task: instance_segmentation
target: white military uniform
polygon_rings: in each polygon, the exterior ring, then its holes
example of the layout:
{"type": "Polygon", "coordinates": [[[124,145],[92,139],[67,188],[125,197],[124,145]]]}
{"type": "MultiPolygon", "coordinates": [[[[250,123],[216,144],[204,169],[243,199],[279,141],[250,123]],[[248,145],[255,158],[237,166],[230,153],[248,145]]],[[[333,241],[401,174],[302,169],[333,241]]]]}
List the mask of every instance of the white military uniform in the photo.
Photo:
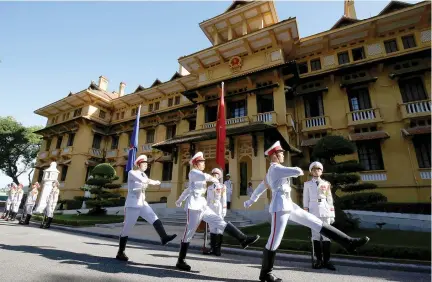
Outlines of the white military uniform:
{"type": "MultiPolygon", "coordinates": [[[[303,196],[303,207],[308,208],[309,212],[319,218],[330,225],[335,216],[332,193],[331,192],[331,187],[330,183],[320,178],[314,178],[313,179],[304,183],[303,196]]],[[[312,230],[312,239],[320,242],[320,236],[322,236],[322,241],[331,241],[326,237],[321,235],[317,231],[312,230]]],[[[312,163],[311,166],[312,168],[315,163],[312,163]]],[[[311,171],[311,167],[309,170],[311,171]]],[[[322,164],[321,167],[322,170],[322,164]]]]}
{"type": "Polygon", "coordinates": [[[58,200],[60,191],[58,187],[54,185],[50,193],[47,198],[47,205],[45,209],[45,215],[49,218],[53,218],[53,216],[55,209],[57,205],[58,200]]]}
{"type": "MultiPolygon", "coordinates": [[[[125,204],[126,214],[123,229],[120,236],[122,237],[129,236],[130,232],[136,223],[139,216],[146,220],[149,224],[153,224],[158,218],[154,212],[145,199],[145,191],[149,185],[160,185],[160,181],[150,180],[144,172],[138,169],[139,170],[130,170],[128,173],[128,192],[125,204]]],[[[135,161],[135,165],[137,165],[137,162],[144,158],[146,162],[148,158],[144,155],[142,155],[135,161]]]]}
{"type": "Polygon", "coordinates": [[[16,186],[12,186],[8,192],[8,197],[6,203],[6,211],[10,211],[12,207],[13,200],[15,196],[16,190],[17,192],[17,188],[16,186]]]}
{"type": "MultiPolygon", "coordinates": [[[[212,210],[218,215],[223,218],[226,216],[227,210],[227,198],[226,187],[223,185],[217,184],[213,184],[207,188],[207,203],[210,209],[212,210]]],[[[223,230],[217,228],[211,225],[210,229],[210,233],[217,234],[223,234],[223,230]]]]}
{"type": "MultiPolygon", "coordinates": [[[[272,218],[271,223],[271,232],[266,247],[267,250],[274,251],[278,249],[284,234],[287,223],[289,219],[297,223],[308,227],[317,232],[321,231],[322,225],[322,221],[313,215],[305,211],[292,201],[290,194],[291,190],[290,181],[290,177],[297,177],[303,174],[303,169],[296,167],[286,167],[278,163],[271,162],[269,169],[264,181],[260,183],[253,193],[249,200],[245,202],[245,207],[249,207],[252,203],[257,201],[262,193],[263,193],[268,189],[272,189],[272,198],[269,209],[272,218]]],[[[268,156],[272,154],[276,151],[282,150],[279,141],[278,141],[264,153],[268,156]]]]}
{"type": "MultiPolygon", "coordinates": [[[[202,219],[203,220],[208,223],[211,229],[216,229],[224,231],[227,224],[220,215],[217,214],[209,207],[205,198],[205,194],[207,189],[207,182],[213,182],[218,188],[222,188],[223,185],[217,179],[212,176],[197,169],[192,169],[189,173],[189,187],[185,189],[177,201],[175,205],[180,206],[182,202],[187,198],[185,208],[187,212],[187,223],[184,234],[182,238],[182,243],[187,243],[191,241],[202,219]]],[[[200,158],[204,159],[202,152],[198,152],[190,161],[191,166],[193,161],[200,158]]]]}
{"type": "Polygon", "coordinates": [[[12,212],[17,213],[19,209],[24,192],[22,188],[19,187],[16,191],[12,199],[12,204],[11,202],[12,208],[12,212]]]}
{"type": "Polygon", "coordinates": [[[33,188],[28,194],[27,199],[25,205],[24,211],[24,215],[32,215],[34,206],[35,206],[38,195],[38,190],[37,188],[33,188]]]}
{"type": "Polygon", "coordinates": [[[231,180],[227,180],[224,182],[225,188],[226,186],[227,202],[231,202],[232,194],[233,193],[232,186],[232,182],[231,180]]]}

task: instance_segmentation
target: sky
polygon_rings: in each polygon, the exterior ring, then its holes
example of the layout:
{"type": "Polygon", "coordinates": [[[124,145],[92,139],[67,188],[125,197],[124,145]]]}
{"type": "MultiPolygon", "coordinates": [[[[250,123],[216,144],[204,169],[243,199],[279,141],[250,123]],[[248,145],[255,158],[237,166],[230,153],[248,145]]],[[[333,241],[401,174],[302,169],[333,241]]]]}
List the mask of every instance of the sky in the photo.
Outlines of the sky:
{"type": "MultiPolygon", "coordinates": [[[[126,93],[132,93],[139,84],[149,87],[157,77],[163,82],[169,80],[179,68],[178,58],[199,51],[212,45],[200,28],[198,23],[223,13],[232,2],[226,1],[125,2],[0,2],[0,116],[12,116],[25,125],[45,125],[47,119],[32,113],[37,109],[67,96],[71,91],[74,93],[87,88],[92,80],[97,82],[100,74],[109,79],[109,91],[118,91],[120,81],[126,82],[126,93]]],[[[332,27],[343,14],[344,6],[343,1],[275,1],[279,21],[296,16],[300,37],[304,37],[327,30],[332,27]]],[[[377,15],[390,1],[355,1],[357,17],[362,19],[377,15]]],[[[0,187],[4,186],[12,180],[0,172],[0,187]]],[[[28,185],[26,173],[19,180],[28,185]]],[[[406,1],[412,3],[420,1],[406,1]]]]}

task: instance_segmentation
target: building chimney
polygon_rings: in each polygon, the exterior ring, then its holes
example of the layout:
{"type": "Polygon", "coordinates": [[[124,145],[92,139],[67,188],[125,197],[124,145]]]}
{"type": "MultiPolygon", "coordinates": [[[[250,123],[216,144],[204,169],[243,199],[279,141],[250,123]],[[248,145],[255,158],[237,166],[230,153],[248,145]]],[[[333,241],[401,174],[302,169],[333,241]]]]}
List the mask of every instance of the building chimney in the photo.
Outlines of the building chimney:
{"type": "Polygon", "coordinates": [[[356,12],[354,4],[354,0],[345,0],[344,3],[344,16],[348,18],[355,19],[357,19],[356,12]]]}
{"type": "Polygon", "coordinates": [[[119,88],[119,97],[123,96],[125,93],[124,94],[126,85],[124,82],[121,82],[119,88]]]}
{"type": "Polygon", "coordinates": [[[100,76],[99,78],[99,82],[98,87],[103,90],[106,91],[107,91],[108,87],[108,79],[103,76],[100,76]]]}

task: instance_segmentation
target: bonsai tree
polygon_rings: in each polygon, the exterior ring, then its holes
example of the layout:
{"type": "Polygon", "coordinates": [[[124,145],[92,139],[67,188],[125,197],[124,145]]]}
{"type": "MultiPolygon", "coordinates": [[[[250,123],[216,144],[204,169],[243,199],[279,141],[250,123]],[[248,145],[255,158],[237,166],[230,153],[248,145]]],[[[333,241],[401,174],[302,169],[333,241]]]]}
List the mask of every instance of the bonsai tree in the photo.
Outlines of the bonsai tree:
{"type": "Polygon", "coordinates": [[[122,184],[115,184],[111,182],[119,179],[114,168],[110,164],[106,163],[102,163],[94,167],[90,174],[90,176],[86,183],[87,185],[80,189],[91,192],[92,198],[83,197],[83,201],[86,203],[86,207],[92,208],[88,211],[88,215],[99,215],[106,214],[106,209],[102,208],[112,206],[113,206],[116,199],[120,198],[120,194],[113,193],[109,190],[120,188],[122,184]]]}
{"type": "Polygon", "coordinates": [[[372,183],[366,183],[360,182],[360,176],[358,172],[364,170],[363,166],[355,160],[336,162],[335,158],[338,156],[350,155],[358,151],[355,144],[341,136],[326,136],[320,139],[313,150],[312,158],[323,163],[324,171],[322,178],[330,182],[333,196],[336,216],[335,227],[347,231],[358,228],[358,221],[354,219],[348,214],[344,213],[341,209],[346,209],[353,208],[352,203],[362,205],[388,201],[386,197],[379,193],[361,193],[339,197],[336,193],[339,191],[347,193],[353,193],[366,190],[374,190],[377,186],[372,183]]]}

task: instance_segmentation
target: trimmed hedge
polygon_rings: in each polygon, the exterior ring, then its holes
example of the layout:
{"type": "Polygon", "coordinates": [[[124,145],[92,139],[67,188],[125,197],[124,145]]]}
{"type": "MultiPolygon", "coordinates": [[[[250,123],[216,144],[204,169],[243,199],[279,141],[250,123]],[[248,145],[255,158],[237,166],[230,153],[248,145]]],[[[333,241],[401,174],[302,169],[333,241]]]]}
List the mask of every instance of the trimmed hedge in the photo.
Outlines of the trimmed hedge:
{"type": "Polygon", "coordinates": [[[346,195],[339,198],[340,208],[344,210],[351,209],[361,209],[366,206],[371,205],[370,203],[374,203],[374,205],[380,203],[385,203],[387,202],[387,198],[383,195],[380,193],[374,192],[371,192],[367,193],[359,193],[346,195]]]}
{"type": "Polygon", "coordinates": [[[418,214],[422,214],[431,215],[431,203],[378,203],[371,205],[366,205],[362,207],[353,208],[351,209],[358,210],[370,211],[379,212],[399,213],[418,214]]]}

